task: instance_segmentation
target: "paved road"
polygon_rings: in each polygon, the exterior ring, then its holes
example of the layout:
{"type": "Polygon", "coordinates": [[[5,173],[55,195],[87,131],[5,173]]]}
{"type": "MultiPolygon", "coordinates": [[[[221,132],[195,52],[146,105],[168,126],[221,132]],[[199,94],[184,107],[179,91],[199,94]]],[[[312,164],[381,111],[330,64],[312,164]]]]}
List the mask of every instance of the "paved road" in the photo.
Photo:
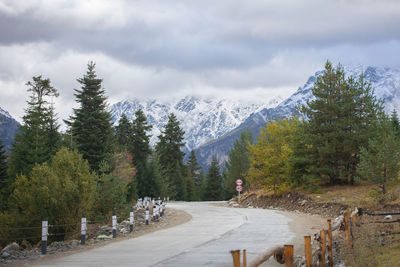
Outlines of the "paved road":
{"type": "Polygon", "coordinates": [[[188,266],[192,267],[199,266],[232,266],[232,259],[229,251],[235,249],[247,249],[249,261],[266,249],[275,245],[280,245],[290,242],[295,236],[288,228],[289,218],[275,211],[259,209],[246,209],[219,207],[213,204],[201,202],[203,203],[168,203],[167,208],[180,209],[192,214],[192,220],[184,224],[135,238],[111,243],[101,247],[47,261],[40,262],[35,266],[158,266],[188,266]]]}

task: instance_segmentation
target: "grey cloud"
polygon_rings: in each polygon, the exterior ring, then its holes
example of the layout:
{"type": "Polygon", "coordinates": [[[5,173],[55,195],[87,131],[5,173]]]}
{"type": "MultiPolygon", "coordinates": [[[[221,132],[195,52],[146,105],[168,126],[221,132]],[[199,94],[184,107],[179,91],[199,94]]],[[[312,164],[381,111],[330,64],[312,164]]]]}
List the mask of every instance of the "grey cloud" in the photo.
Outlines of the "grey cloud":
{"type": "MultiPolygon", "coordinates": [[[[3,14],[0,18],[0,31],[3,37],[0,41],[4,44],[31,42],[42,40],[53,42],[65,49],[72,48],[83,52],[99,51],[124,62],[152,66],[159,66],[183,69],[232,68],[237,69],[266,64],[279,49],[295,49],[302,46],[314,47],[318,49],[341,44],[365,44],[400,39],[398,27],[400,23],[400,2],[392,1],[321,1],[315,0],[293,1],[178,1],[149,1],[131,1],[117,2],[125,8],[118,15],[111,8],[108,14],[103,8],[89,19],[79,14],[74,15],[65,8],[53,11],[60,13],[60,18],[46,14],[51,9],[45,7],[52,1],[42,2],[44,6],[33,7],[16,15],[3,14]],[[122,22],[110,22],[108,26],[100,25],[102,16],[106,19],[108,15],[113,15],[117,21],[120,15],[122,22]]],[[[80,5],[78,0],[75,5],[80,5]]]]}

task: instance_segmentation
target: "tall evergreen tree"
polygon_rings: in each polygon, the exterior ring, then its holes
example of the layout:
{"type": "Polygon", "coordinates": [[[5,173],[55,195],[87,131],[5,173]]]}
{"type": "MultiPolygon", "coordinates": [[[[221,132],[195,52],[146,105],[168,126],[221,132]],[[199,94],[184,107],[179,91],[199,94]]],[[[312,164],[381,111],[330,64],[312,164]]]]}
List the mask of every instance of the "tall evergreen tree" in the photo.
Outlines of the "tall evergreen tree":
{"type": "Polygon", "coordinates": [[[296,128],[292,138],[293,138],[293,142],[291,146],[292,154],[288,161],[289,166],[289,170],[287,179],[290,185],[294,187],[304,187],[311,191],[318,189],[318,184],[321,179],[320,177],[311,175],[310,171],[310,167],[314,165],[314,158],[309,156],[310,150],[310,146],[308,143],[306,133],[307,121],[301,120],[296,128]]]}
{"type": "Polygon", "coordinates": [[[138,109],[135,113],[135,118],[132,124],[132,134],[130,143],[129,152],[132,153],[134,165],[136,166],[137,171],[136,180],[137,178],[138,193],[139,197],[150,196],[155,196],[156,188],[156,184],[152,172],[149,168],[148,163],[149,158],[151,154],[151,151],[149,143],[150,141],[150,135],[147,134],[151,130],[152,126],[148,124],[147,119],[145,115],[141,109],[138,109]]]}
{"type": "Polygon", "coordinates": [[[78,108],[73,110],[74,114],[70,117],[70,121],[66,122],[71,128],[73,138],[80,153],[82,153],[84,158],[88,160],[89,164],[93,170],[98,171],[101,162],[110,158],[112,136],[113,136],[111,120],[111,114],[107,111],[107,107],[105,91],[102,87],[102,79],[97,78],[95,71],[95,63],[89,62],[86,74],[81,78],[76,80],[81,84],[81,90],[75,89],[75,96],[79,106],[78,108]]]}
{"type": "Polygon", "coordinates": [[[7,205],[7,199],[9,195],[9,180],[7,172],[7,158],[5,152],[4,147],[0,139],[0,211],[5,209],[7,205]]]}
{"type": "Polygon", "coordinates": [[[209,201],[217,200],[221,200],[222,198],[222,189],[223,191],[222,184],[222,177],[220,173],[220,170],[217,158],[214,156],[212,160],[211,165],[208,171],[206,178],[206,185],[204,193],[203,199],[209,201]]]}
{"type": "Polygon", "coordinates": [[[175,115],[172,112],[169,116],[168,121],[159,137],[159,141],[156,146],[156,150],[159,157],[159,161],[162,173],[170,183],[169,190],[170,188],[170,197],[174,198],[177,200],[185,200],[187,197],[186,184],[183,177],[185,177],[183,161],[184,154],[181,149],[184,145],[183,139],[184,131],[180,128],[180,124],[175,115]]]}
{"type": "Polygon", "coordinates": [[[51,86],[50,79],[43,79],[42,76],[33,77],[32,81],[27,82],[28,90],[31,94],[25,114],[23,118],[23,123],[15,137],[15,140],[10,153],[9,173],[10,177],[14,179],[19,174],[28,174],[36,163],[40,164],[48,160],[56,153],[60,139],[60,135],[58,131],[59,126],[56,121],[54,110],[54,104],[50,102],[54,97],[58,97],[57,89],[51,86]]]}
{"type": "Polygon", "coordinates": [[[235,181],[238,179],[242,179],[244,187],[246,184],[246,176],[250,166],[249,149],[249,145],[253,143],[253,137],[251,132],[247,129],[246,131],[242,132],[239,139],[235,140],[234,144],[228,155],[228,160],[225,165],[226,169],[226,178],[224,181],[226,196],[228,197],[232,196],[236,194],[236,185],[235,181]]]}
{"type": "Polygon", "coordinates": [[[306,125],[306,135],[309,148],[309,156],[312,157],[313,164],[310,168],[310,173],[316,177],[327,177],[327,180],[332,184],[347,182],[352,183],[357,175],[356,170],[359,163],[360,151],[360,146],[366,143],[371,135],[371,127],[377,119],[377,115],[381,112],[382,108],[381,102],[377,101],[369,84],[365,82],[363,75],[356,79],[352,77],[346,79],[344,71],[340,64],[335,70],[329,60],[325,66],[324,74],[318,77],[316,82],[312,91],[315,98],[302,107],[302,112],[309,119],[306,125]]]}
{"type": "Polygon", "coordinates": [[[132,137],[132,126],[125,113],[123,113],[119,121],[117,126],[115,127],[116,133],[116,141],[121,150],[127,151],[127,150],[130,145],[130,144],[132,137]]]}
{"type": "Polygon", "coordinates": [[[201,181],[199,181],[199,176],[201,168],[197,161],[194,150],[191,150],[191,153],[187,162],[187,175],[186,179],[187,195],[187,199],[190,201],[195,200],[199,200],[199,193],[201,186],[201,181]]]}
{"type": "Polygon", "coordinates": [[[395,132],[388,117],[384,117],[378,124],[378,130],[377,135],[369,140],[367,147],[361,148],[361,159],[359,169],[360,174],[365,178],[379,185],[382,193],[386,195],[387,191],[388,185],[397,183],[400,170],[400,146],[398,140],[396,140],[395,132]]]}
{"type": "Polygon", "coordinates": [[[400,141],[400,122],[396,110],[393,110],[390,119],[391,123],[394,130],[394,133],[398,141],[399,139],[400,141]]]}

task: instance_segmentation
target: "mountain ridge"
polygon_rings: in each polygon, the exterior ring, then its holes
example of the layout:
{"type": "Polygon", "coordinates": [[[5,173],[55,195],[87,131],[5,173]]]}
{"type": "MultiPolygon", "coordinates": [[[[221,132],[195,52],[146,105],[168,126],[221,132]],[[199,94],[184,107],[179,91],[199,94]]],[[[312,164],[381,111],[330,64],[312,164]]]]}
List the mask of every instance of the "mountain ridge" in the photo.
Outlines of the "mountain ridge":
{"type": "MultiPolygon", "coordinates": [[[[244,130],[249,129],[255,137],[259,135],[259,128],[265,126],[270,121],[276,118],[285,118],[291,116],[294,112],[297,105],[305,104],[307,100],[313,99],[312,90],[317,77],[323,74],[323,70],[319,70],[309,77],[304,85],[299,87],[291,96],[284,100],[278,105],[272,108],[265,108],[257,112],[250,115],[244,122],[234,129],[217,139],[208,142],[199,147],[195,150],[197,158],[202,166],[208,166],[213,156],[216,155],[221,165],[228,159],[228,153],[234,142],[244,130]]],[[[379,67],[369,66],[364,70],[362,66],[350,67],[345,65],[344,70],[348,76],[358,77],[363,71],[365,80],[370,83],[376,97],[385,100],[385,111],[389,114],[392,110],[396,110],[400,115],[400,67],[393,68],[385,67],[379,67]]]]}
{"type": "Polygon", "coordinates": [[[10,115],[8,111],[5,110],[0,107],[0,139],[6,151],[9,151],[13,142],[14,142],[14,137],[18,130],[20,126],[19,122],[18,122],[10,115]]]}
{"type": "Polygon", "coordinates": [[[280,99],[276,98],[272,99],[267,102],[258,101],[243,103],[239,100],[235,100],[211,98],[205,98],[190,96],[167,101],[163,101],[155,99],[141,100],[137,98],[118,102],[113,105],[109,109],[113,117],[113,122],[116,124],[123,112],[127,115],[128,119],[132,120],[137,109],[142,109],[147,117],[149,125],[153,125],[151,141],[152,147],[156,143],[157,137],[161,132],[168,119],[169,113],[174,113],[177,117],[181,124],[181,128],[185,131],[185,139],[186,145],[184,150],[187,152],[209,141],[219,137],[236,127],[241,123],[250,115],[268,106],[274,106],[278,104],[280,99]]]}

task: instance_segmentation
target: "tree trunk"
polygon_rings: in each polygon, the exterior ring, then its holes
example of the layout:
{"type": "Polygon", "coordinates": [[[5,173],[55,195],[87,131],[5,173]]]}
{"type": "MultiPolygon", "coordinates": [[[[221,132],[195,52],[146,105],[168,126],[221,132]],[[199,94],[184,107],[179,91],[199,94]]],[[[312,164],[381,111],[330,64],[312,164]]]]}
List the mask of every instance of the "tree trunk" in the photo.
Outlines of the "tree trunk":
{"type": "Polygon", "coordinates": [[[386,193],[386,186],[387,170],[385,162],[384,165],[384,171],[383,178],[382,191],[385,196],[386,193]]]}

